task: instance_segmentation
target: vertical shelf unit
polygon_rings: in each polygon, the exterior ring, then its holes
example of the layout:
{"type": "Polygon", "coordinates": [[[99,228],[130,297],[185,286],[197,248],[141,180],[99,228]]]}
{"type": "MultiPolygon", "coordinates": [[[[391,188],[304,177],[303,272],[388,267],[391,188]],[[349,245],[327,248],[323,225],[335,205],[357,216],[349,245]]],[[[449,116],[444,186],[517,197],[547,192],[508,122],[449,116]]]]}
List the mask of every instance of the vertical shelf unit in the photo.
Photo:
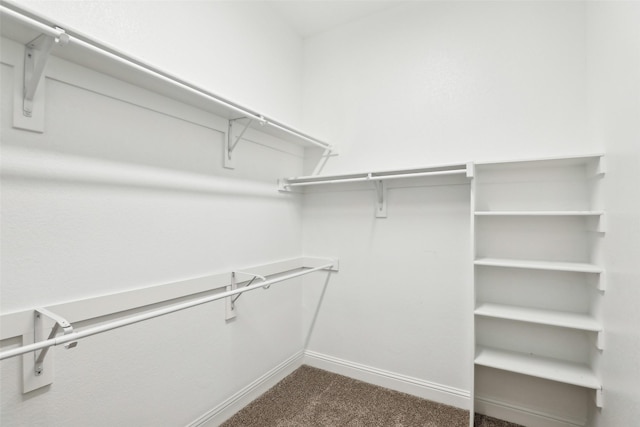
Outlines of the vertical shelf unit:
{"type": "Polygon", "coordinates": [[[474,334],[475,338],[474,377],[474,407],[477,411],[507,419],[509,414],[535,413],[538,421],[516,416],[510,421],[535,425],[565,425],[560,420],[572,420],[577,426],[585,422],[591,405],[585,397],[593,396],[598,407],[602,407],[602,386],[597,374],[600,353],[604,348],[602,324],[599,309],[606,285],[602,254],[602,242],[605,230],[605,214],[601,201],[601,182],[604,175],[603,155],[538,160],[476,164],[472,200],[472,219],[474,271],[474,334]],[[573,413],[563,412],[563,406],[572,406],[573,413]],[[566,399],[579,404],[567,404],[566,399]]]}

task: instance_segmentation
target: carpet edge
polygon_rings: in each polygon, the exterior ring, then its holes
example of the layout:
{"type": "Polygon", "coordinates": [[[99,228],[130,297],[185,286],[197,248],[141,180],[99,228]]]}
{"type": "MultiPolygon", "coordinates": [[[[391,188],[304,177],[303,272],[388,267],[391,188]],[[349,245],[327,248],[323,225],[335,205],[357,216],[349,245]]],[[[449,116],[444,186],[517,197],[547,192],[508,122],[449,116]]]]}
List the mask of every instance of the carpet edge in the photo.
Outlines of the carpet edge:
{"type": "Polygon", "coordinates": [[[303,363],[307,365],[376,385],[454,407],[469,410],[471,401],[471,395],[469,391],[427,381],[353,362],[305,349],[303,363]]]}
{"type": "Polygon", "coordinates": [[[184,427],[214,427],[219,425],[230,418],[236,413],[275,385],[289,375],[303,364],[304,351],[300,350],[254,381],[243,388],[184,427]]]}

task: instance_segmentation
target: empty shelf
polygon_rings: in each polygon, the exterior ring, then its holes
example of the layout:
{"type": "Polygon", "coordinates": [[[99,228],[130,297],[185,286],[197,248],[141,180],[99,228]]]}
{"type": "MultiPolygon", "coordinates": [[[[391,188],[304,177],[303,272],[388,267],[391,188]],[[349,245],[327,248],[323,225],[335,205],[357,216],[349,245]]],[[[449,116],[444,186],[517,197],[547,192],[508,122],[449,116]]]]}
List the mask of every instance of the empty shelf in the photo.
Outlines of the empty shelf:
{"type": "Polygon", "coordinates": [[[476,211],[475,214],[477,216],[600,216],[604,215],[604,211],[476,211]]]}
{"type": "Polygon", "coordinates": [[[573,363],[561,360],[483,347],[477,347],[476,353],[475,364],[541,378],[593,389],[601,389],[601,384],[591,369],[586,364],[573,363]]]}
{"type": "Polygon", "coordinates": [[[498,304],[484,303],[477,307],[475,311],[476,315],[495,318],[514,320],[539,324],[569,328],[597,332],[602,330],[600,323],[588,315],[576,313],[529,308],[525,307],[504,305],[498,304]]]}
{"type": "Polygon", "coordinates": [[[516,268],[529,269],[573,272],[596,273],[601,273],[605,271],[597,265],[585,263],[565,262],[526,260],[512,259],[490,258],[479,258],[474,261],[474,265],[485,266],[516,268]]]}

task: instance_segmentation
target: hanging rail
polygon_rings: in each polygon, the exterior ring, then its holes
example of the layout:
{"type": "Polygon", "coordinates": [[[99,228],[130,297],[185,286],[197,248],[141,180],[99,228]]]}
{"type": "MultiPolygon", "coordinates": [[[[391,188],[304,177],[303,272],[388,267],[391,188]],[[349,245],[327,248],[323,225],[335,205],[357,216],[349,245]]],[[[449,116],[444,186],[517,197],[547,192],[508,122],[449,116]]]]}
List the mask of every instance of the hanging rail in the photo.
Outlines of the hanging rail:
{"type": "Polygon", "coordinates": [[[70,47],[77,46],[86,50],[157,79],[192,94],[205,99],[233,112],[236,118],[248,118],[263,126],[268,126],[301,140],[329,151],[333,151],[333,147],[329,144],[250,109],[233,102],[148,64],[141,60],[114,49],[73,31],[53,26],[44,19],[33,14],[33,17],[27,15],[18,6],[10,4],[11,8],[4,4],[0,4],[0,13],[27,26],[40,33],[57,38],[64,36],[70,47]]]}
{"type": "Polygon", "coordinates": [[[344,174],[340,175],[322,176],[313,176],[286,178],[278,181],[279,190],[285,192],[290,192],[293,188],[320,185],[346,183],[369,182],[373,184],[376,194],[375,216],[378,218],[387,218],[387,192],[386,181],[391,180],[438,176],[455,175],[463,175],[467,178],[473,178],[474,170],[473,163],[461,164],[420,168],[377,172],[344,174]]]}
{"type": "Polygon", "coordinates": [[[74,342],[84,338],[155,318],[172,313],[236,295],[253,290],[298,277],[321,270],[327,270],[333,267],[333,263],[327,264],[267,280],[256,284],[206,297],[156,310],[143,314],[115,321],[102,325],[80,331],[76,331],[60,336],[10,350],[0,353],[0,360],[2,360],[51,347],[74,342]]]}
{"type": "Polygon", "coordinates": [[[370,182],[421,177],[464,174],[468,177],[472,177],[472,164],[456,164],[458,165],[429,167],[410,169],[375,172],[354,173],[337,175],[296,177],[282,179],[279,182],[280,189],[286,191],[292,187],[296,187],[317,185],[358,182],[370,182]]]}

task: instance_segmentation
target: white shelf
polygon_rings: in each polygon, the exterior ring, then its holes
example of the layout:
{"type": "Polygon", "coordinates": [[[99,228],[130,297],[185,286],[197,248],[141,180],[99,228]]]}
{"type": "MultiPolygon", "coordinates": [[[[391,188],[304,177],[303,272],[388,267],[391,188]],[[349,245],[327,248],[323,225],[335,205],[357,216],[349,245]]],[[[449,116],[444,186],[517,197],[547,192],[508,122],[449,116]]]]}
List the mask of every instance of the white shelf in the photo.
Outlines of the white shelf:
{"type": "Polygon", "coordinates": [[[135,57],[58,22],[53,22],[44,17],[22,8],[18,5],[2,3],[0,11],[0,27],[2,36],[25,45],[44,33],[51,35],[57,27],[63,28],[70,41],[66,44],[55,43],[51,52],[52,55],[110,76],[123,81],[179,101],[230,120],[247,117],[254,118],[249,127],[283,140],[306,147],[315,146],[331,149],[331,145],[298,129],[255,109],[245,106],[148,63],[143,59],[135,57]]]}
{"type": "Polygon", "coordinates": [[[596,390],[601,388],[601,384],[591,369],[586,364],[573,363],[556,359],[525,354],[483,347],[477,347],[476,352],[475,364],[541,378],[596,390]]]}
{"type": "Polygon", "coordinates": [[[475,214],[477,216],[582,216],[589,217],[600,216],[604,215],[604,211],[476,211],[475,214]]]}
{"type": "Polygon", "coordinates": [[[602,330],[601,324],[593,318],[588,315],[575,313],[529,308],[525,307],[504,305],[487,303],[483,303],[476,308],[475,314],[479,316],[513,320],[546,325],[598,332],[602,330]]]}
{"type": "Polygon", "coordinates": [[[474,261],[474,265],[485,266],[529,269],[555,271],[579,272],[590,273],[603,273],[605,269],[593,264],[569,262],[560,262],[512,259],[490,258],[479,258],[474,261]]]}

